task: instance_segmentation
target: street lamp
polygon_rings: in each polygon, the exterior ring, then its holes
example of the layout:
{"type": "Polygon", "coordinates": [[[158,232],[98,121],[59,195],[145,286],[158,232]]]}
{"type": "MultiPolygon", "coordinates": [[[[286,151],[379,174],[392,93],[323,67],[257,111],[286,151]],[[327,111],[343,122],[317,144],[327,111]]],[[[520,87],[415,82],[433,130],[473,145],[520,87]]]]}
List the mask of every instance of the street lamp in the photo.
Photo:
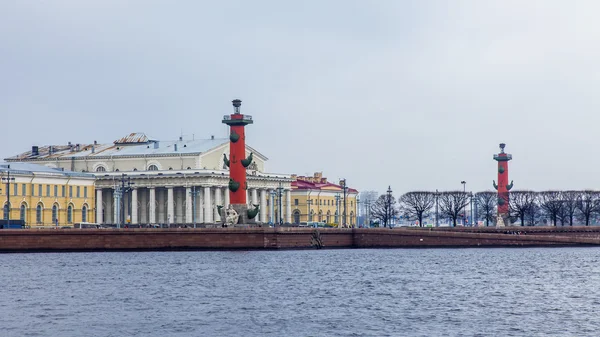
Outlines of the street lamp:
{"type": "MultiPolygon", "coordinates": [[[[386,223],[389,222],[392,214],[391,207],[391,203],[392,193],[391,186],[388,186],[387,195],[387,200],[388,206],[386,212],[386,223]]],[[[385,224],[384,225],[385,227],[385,224]]]]}
{"type": "Polygon", "coordinates": [[[435,223],[436,227],[439,227],[439,222],[438,205],[439,193],[438,189],[436,189],[435,196],[435,208],[436,206],[435,213],[435,223]]]}
{"type": "Polygon", "coordinates": [[[346,179],[345,178],[340,180],[343,190],[343,213],[342,226],[345,227],[347,226],[346,222],[347,204],[347,196],[346,198],[347,192],[348,187],[347,189],[346,179]]]}
{"type": "Polygon", "coordinates": [[[7,206],[4,209],[7,222],[7,228],[10,228],[10,213],[12,206],[11,208],[10,197],[10,182],[15,180],[15,178],[10,176],[10,165],[7,165],[7,177],[2,177],[2,182],[6,182],[7,206]]]}
{"type": "Polygon", "coordinates": [[[196,222],[196,212],[197,214],[196,207],[196,198],[199,193],[200,193],[200,189],[196,190],[196,186],[192,186],[191,189],[190,194],[192,198],[192,209],[193,215],[192,213],[193,225],[195,229],[197,227],[196,222]]]}
{"type": "Polygon", "coordinates": [[[341,198],[339,193],[337,193],[335,194],[336,204],[336,217],[335,221],[338,226],[338,228],[340,227],[339,212],[339,208],[340,200],[341,198]]]}
{"type": "Polygon", "coordinates": [[[271,190],[270,193],[270,221],[273,225],[274,228],[276,226],[275,215],[275,197],[277,193],[273,190],[271,190]]]}
{"type": "Polygon", "coordinates": [[[282,183],[279,183],[279,187],[277,188],[278,192],[279,204],[278,202],[279,216],[279,222],[280,226],[283,225],[283,221],[282,202],[282,192],[283,190],[282,183]]]}
{"type": "Polygon", "coordinates": [[[466,192],[466,181],[461,181],[461,183],[463,186],[463,192],[466,192]]]}
{"type": "Polygon", "coordinates": [[[125,224],[125,207],[128,205],[125,205],[125,198],[124,200],[125,193],[127,193],[132,190],[132,186],[135,183],[131,182],[131,177],[128,177],[127,175],[123,173],[121,179],[120,178],[121,185],[119,189],[119,197],[120,199],[119,206],[123,205],[122,206],[120,210],[121,212],[121,222],[122,223],[118,224],[118,228],[125,224]]]}

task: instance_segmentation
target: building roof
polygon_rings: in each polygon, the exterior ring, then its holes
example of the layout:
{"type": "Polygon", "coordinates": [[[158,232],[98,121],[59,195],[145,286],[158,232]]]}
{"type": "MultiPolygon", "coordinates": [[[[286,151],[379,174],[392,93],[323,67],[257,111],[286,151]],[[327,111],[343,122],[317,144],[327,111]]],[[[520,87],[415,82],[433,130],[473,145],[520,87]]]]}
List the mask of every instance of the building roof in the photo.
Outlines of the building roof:
{"type": "MultiPolygon", "coordinates": [[[[85,157],[89,158],[145,156],[166,156],[195,155],[207,152],[229,142],[228,138],[192,139],[182,139],[171,141],[160,141],[151,138],[142,133],[131,133],[131,134],[117,140],[112,144],[78,144],[58,145],[33,146],[31,150],[12,157],[6,158],[5,161],[42,160],[82,158],[85,157]]],[[[256,155],[266,160],[268,158],[251,148],[256,155]]]]}
{"type": "Polygon", "coordinates": [[[86,173],[67,171],[60,169],[48,167],[47,166],[29,163],[15,162],[5,163],[7,162],[0,162],[0,173],[3,174],[10,172],[11,174],[34,175],[40,174],[49,175],[70,177],[74,177],[87,178],[94,179],[94,175],[86,173]]]}
{"type": "MultiPolygon", "coordinates": [[[[318,172],[312,177],[296,176],[292,175],[292,178],[296,180],[291,183],[292,189],[299,190],[310,190],[343,191],[343,189],[341,185],[328,182],[326,178],[322,177],[322,173],[318,172]]],[[[349,188],[346,190],[350,193],[358,193],[357,189],[349,188]]]]}

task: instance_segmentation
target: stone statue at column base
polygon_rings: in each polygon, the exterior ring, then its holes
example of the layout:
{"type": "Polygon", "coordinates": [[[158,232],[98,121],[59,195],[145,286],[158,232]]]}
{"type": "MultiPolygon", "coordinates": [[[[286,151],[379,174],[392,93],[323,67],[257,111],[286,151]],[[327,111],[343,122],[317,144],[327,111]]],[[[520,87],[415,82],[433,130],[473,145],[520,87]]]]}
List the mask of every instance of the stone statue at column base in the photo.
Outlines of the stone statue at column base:
{"type": "Polygon", "coordinates": [[[505,227],[505,223],[503,217],[504,216],[498,216],[497,219],[496,227],[505,227]]]}
{"type": "Polygon", "coordinates": [[[222,222],[222,226],[227,227],[239,227],[256,226],[257,224],[254,218],[249,218],[249,209],[247,205],[241,204],[230,204],[226,210],[222,207],[218,209],[221,216],[222,222]]]}

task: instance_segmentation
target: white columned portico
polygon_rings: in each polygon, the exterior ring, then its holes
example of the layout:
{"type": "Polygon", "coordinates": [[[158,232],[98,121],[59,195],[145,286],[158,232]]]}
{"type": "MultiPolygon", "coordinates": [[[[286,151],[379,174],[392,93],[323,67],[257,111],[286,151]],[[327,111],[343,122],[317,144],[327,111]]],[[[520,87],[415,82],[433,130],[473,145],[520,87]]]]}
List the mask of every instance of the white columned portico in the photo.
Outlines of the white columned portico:
{"type": "Polygon", "coordinates": [[[167,224],[169,225],[175,221],[174,207],[173,200],[173,187],[168,187],[167,190],[167,224]]]}
{"type": "Polygon", "coordinates": [[[260,194],[260,216],[259,221],[266,222],[267,222],[267,216],[266,218],[267,210],[267,203],[266,196],[267,192],[265,189],[261,189],[260,194]]]}
{"type": "Polygon", "coordinates": [[[221,217],[219,213],[218,207],[215,206],[218,205],[222,205],[222,199],[223,189],[219,187],[216,187],[215,190],[215,199],[214,218],[215,222],[221,221],[221,217]]]}
{"type": "Polygon", "coordinates": [[[185,220],[186,223],[193,223],[193,219],[192,215],[193,211],[192,201],[193,199],[191,187],[186,187],[185,190],[186,209],[185,220]]]}
{"type": "Polygon", "coordinates": [[[134,224],[138,224],[138,192],[137,188],[133,188],[132,190],[131,199],[131,223],[134,224]]]}
{"type": "Polygon", "coordinates": [[[291,190],[287,189],[289,190],[286,190],[286,221],[287,223],[291,223],[291,190]]]}
{"type": "Polygon", "coordinates": [[[100,224],[104,223],[103,214],[103,200],[102,189],[97,189],[96,192],[96,223],[100,223],[100,224]]]}
{"type": "Polygon", "coordinates": [[[205,214],[204,222],[207,223],[211,223],[213,222],[213,218],[212,216],[213,214],[211,206],[212,206],[211,193],[211,188],[207,186],[207,187],[204,188],[204,216],[205,214]]]}
{"type": "Polygon", "coordinates": [[[150,187],[149,190],[149,219],[148,223],[153,224],[157,223],[156,222],[156,191],[154,187],[150,187]]]}

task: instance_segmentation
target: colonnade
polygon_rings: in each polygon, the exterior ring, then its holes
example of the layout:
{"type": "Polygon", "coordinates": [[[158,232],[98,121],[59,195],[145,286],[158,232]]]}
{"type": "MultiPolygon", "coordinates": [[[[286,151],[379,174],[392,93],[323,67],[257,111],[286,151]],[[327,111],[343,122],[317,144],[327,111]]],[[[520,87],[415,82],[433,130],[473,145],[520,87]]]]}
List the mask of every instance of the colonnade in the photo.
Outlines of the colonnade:
{"type": "MultiPolygon", "coordinates": [[[[182,224],[205,223],[217,223],[221,221],[217,206],[229,207],[229,192],[226,186],[158,186],[156,187],[134,187],[124,194],[123,199],[125,224],[182,224]]],[[[248,188],[247,193],[247,200],[250,208],[254,205],[260,205],[260,211],[255,220],[262,222],[277,222],[280,215],[275,215],[274,209],[278,207],[280,196],[283,212],[282,216],[283,222],[292,223],[291,202],[291,190],[287,189],[280,191],[276,189],[260,188],[248,188]]],[[[96,187],[96,222],[103,224],[112,224],[120,222],[118,216],[123,216],[115,206],[119,203],[118,192],[113,188],[102,188],[96,187]]]]}

